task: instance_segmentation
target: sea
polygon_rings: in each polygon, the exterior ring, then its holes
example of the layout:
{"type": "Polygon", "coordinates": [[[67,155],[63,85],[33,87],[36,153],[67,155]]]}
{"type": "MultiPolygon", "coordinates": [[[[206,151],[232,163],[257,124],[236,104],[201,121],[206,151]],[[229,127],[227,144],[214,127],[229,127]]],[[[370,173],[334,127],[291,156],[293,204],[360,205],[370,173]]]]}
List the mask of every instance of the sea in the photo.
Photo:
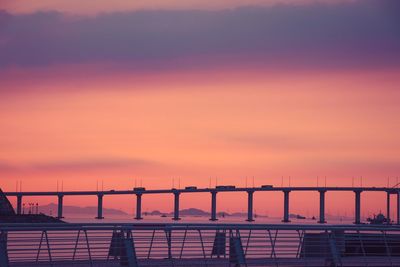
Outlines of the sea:
{"type": "MultiPolygon", "coordinates": [[[[178,223],[180,224],[197,223],[243,224],[278,224],[282,223],[282,218],[276,217],[266,217],[262,216],[258,217],[252,222],[248,222],[245,217],[233,216],[218,217],[218,221],[210,221],[209,217],[201,216],[182,216],[180,220],[176,221],[170,216],[165,217],[149,215],[147,216],[143,216],[143,219],[139,220],[134,219],[134,215],[105,215],[105,219],[97,219],[94,217],[83,216],[79,214],[65,214],[65,218],[63,220],[70,223],[141,223],[178,223]]],[[[310,218],[302,219],[294,218],[290,218],[290,224],[314,224],[319,225],[318,218],[314,220],[310,218]]],[[[353,224],[353,219],[346,217],[340,218],[327,219],[327,224],[353,224]]]]}

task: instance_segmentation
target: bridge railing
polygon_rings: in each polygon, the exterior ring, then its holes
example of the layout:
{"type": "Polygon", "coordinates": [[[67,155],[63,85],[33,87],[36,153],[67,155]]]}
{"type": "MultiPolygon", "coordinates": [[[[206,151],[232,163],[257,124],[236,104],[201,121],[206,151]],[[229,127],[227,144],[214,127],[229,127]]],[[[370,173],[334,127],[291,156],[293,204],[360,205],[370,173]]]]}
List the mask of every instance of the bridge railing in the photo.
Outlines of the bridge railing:
{"type": "Polygon", "coordinates": [[[82,264],[82,266],[180,266],[196,265],[201,266],[226,266],[230,264],[242,266],[260,265],[285,266],[371,266],[400,266],[400,227],[393,226],[315,225],[269,225],[245,224],[241,225],[225,224],[42,224],[37,226],[21,224],[15,225],[0,224],[0,266],[33,266],[37,265],[68,266],[75,264],[82,264]]]}

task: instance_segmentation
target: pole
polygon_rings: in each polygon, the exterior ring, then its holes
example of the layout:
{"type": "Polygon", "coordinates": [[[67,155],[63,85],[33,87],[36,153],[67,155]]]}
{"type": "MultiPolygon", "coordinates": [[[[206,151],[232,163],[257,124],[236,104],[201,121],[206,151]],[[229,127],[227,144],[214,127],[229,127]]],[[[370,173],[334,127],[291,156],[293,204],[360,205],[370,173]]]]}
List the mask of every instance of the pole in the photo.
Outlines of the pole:
{"type": "Polygon", "coordinates": [[[63,215],[63,196],[64,195],[60,194],[58,196],[58,214],[57,218],[59,219],[64,218],[63,215]]]}
{"type": "Polygon", "coordinates": [[[390,215],[390,192],[387,192],[387,217],[386,215],[387,219],[388,224],[389,223],[391,222],[390,215]]]}
{"type": "Polygon", "coordinates": [[[320,196],[320,216],[319,223],[326,223],[325,218],[325,192],[326,192],[325,190],[321,190],[320,192],[319,190],[320,196]]]}
{"type": "Polygon", "coordinates": [[[400,191],[397,191],[397,224],[400,224],[400,191]]]}
{"type": "Polygon", "coordinates": [[[173,220],[180,220],[179,215],[179,197],[180,193],[179,192],[175,192],[174,195],[174,215],[173,220]]]}
{"type": "Polygon", "coordinates": [[[290,191],[289,190],[285,190],[283,191],[284,193],[284,217],[282,221],[283,222],[290,222],[289,217],[289,195],[290,191]]]}
{"type": "Polygon", "coordinates": [[[363,191],[354,191],[355,193],[355,224],[360,224],[361,222],[360,213],[361,215],[361,192],[363,191]]]}
{"type": "Polygon", "coordinates": [[[99,194],[97,195],[98,199],[98,210],[96,219],[101,219],[105,218],[103,216],[103,194],[99,194]]]}
{"type": "Polygon", "coordinates": [[[253,197],[254,191],[247,191],[248,195],[248,216],[247,221],[251,222],[254,221],[253,216],[253,197]]]}
{"type": "Polygon", "coordinates": [[[136,194],[137,198],[136,207],[136,215],[135,219],[138,220],[144,219],[141,216],[141,202],[142,194],[136,194]]]}
{"type": "Polygon", "coordinates": [[[210,220],[212,221],[216,221],[217,220],[216,215],[216,209],[217,201],[216,196],[217,198],[217,193],[216,191],[212,191],[211,194],[212,198],[211,199],[211,216],[210,220]]]}
{"type": "Polygon", "coordinates": [[[18,215],[22,214],[22,195],[17,195],[17,213],[18,215]]]}

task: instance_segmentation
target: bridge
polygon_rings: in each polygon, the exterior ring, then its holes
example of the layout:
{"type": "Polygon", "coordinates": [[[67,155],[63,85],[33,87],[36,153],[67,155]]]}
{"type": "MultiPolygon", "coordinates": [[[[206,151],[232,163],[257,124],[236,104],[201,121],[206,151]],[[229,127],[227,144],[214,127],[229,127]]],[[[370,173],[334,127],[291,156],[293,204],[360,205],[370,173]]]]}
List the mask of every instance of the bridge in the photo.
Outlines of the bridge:
{"type": "Polygon", "coordinates": [[[397,214],[396,223],[400,225],[400,188],[376,187],[274,187],[269,185],[258,187],[250,187],[237,188],[233,186],[218,186],[215,188],[204,188],[188,187],[184,189],[169,189],[147,190],[143,188],[135,188],[131,190],[88,191],[65,191],[61,192],[57,191],[47,192],[5,192],[5,196],[15,196],[17,199],[17,214],[21,214],[22,210],[22,198],[28,196],[54,196],[58,197],[58,205],[57,218],[63,218],[63,198],[66,196],[97,196],[98,201],[97,208],[98,206],[97,219],[103,219],[103,197],[107,195],[136,195],[136,215],[135,219],[142,220],[142,195],[165,194],[170,194],[174,196],[174,213],[173,220],[179,220],[180,194],[201,193],[207,192],[211,194],[211,214],[210,221],[217,221],[217,194],[223,192],[247,192],[247,221],[254,221],[253,208],[253,197],[255,192],[271,192],[276,191],[284,193],[284,205],[282,222],[290,222],[289,215],[290,193],[296,191],[319,192],[319,223],[326,223],[325,214],[325,194],[328,192],[354,192],[354,203],[355,209],[354,224],[361,224],[361,194],[364,192],[383,192],[387,194],[387,218],[390,219],[390,196],[393,194],[397,196],[397,214]]]}
{"type": "Polygon", "coordinates": [[[400,226],[394,225],[332,225],[322,224],[307,225],[285,224],[223,224],[216,223],[200,224],[151,224],[147,223],[125,224],[84,224],[55,223],[51,224],[0,224],[0,267],[63,266],[127,266],[131,267],[146,266],[281,266],[289,267],[294,266],[400,266],[400,226]]]}

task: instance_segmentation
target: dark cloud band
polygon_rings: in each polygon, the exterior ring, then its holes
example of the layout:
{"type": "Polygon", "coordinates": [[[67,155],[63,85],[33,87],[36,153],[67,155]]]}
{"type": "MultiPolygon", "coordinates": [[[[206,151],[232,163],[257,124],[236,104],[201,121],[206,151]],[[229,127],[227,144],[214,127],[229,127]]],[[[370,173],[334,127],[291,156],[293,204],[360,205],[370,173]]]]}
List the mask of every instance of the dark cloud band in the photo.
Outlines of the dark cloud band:
{"type": "Polygon", "coordinates": [[[42,12],[24,15],[14,15],[4,12],[0,12],[0,68],[12,66],[45,66],[53,64],[88,63],[104,62],[123,63],[134,68],[146,68],[150,69],[195,66],[203,67],[212,64],[241,64],[247,62],[269,66],[290,65],[305,68],[336,67],[391,67],[400,65],[400,16],[400,3],[395,0],[368,0],[333,5],[313,4],[299,6],[287,5],[279,5],[267,7],[248,7],[218,11],[197,11],[191,10],[169,11],[147,11],[105,14],[92,17],[73,17],[55,12],[42,12]]]}

